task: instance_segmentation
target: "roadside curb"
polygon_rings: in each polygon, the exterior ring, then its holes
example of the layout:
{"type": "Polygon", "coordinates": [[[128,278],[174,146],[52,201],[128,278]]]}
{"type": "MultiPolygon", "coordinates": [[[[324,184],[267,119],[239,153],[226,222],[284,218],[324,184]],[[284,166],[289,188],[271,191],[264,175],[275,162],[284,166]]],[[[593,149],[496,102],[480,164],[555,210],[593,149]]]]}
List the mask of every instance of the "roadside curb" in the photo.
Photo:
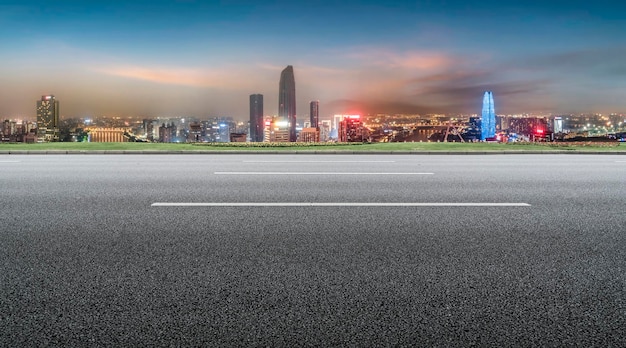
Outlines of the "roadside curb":
{"type": "Polygon", "coordinates": [[[586,155],[626,155],[626,151],[581,151],[573,150],[517,151],[506,150],[496,151],[321,151],[317,150],[313,151],[226,151],[185,150],[173,151],[150,150],[146,151],[140,150],[6,150],[0,151],[0,155],[181,155],[230,155],[234,154],[239,155],[291,155],[295,154],[302,155],[561,155],[565,154],[586,155]]]}

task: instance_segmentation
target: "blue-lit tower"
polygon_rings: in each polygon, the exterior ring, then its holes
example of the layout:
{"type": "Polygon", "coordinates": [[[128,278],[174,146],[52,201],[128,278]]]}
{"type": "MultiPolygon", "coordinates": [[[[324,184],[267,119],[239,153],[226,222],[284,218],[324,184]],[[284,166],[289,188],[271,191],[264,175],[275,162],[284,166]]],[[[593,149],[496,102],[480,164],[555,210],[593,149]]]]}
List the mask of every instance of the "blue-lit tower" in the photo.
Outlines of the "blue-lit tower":
{"type": "Polygon", "coordinates": [[[484,139],[495,137],[496,129],[495,110],[494,105],[493,94],[490,90],[484,93],[482,109],[481,132],[481,140],[486,140],[484,139]]]}

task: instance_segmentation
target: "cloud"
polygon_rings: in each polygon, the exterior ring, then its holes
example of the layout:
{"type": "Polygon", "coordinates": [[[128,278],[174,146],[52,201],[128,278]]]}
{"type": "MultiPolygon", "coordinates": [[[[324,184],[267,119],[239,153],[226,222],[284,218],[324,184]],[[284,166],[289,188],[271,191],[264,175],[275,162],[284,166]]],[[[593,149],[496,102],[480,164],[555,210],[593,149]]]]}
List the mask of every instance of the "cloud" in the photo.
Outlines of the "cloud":
{"type": "Polygon", "coordinates": [[[119,66],[117,67],[107,67],[94,69],[95,71],[106,74],[116,76],[136,79],[154,82],[164,84],[169,84],[206,87],[211,85],[210,81],[206,78],[202,72],[191,69],[152,68],[148,68],[135,66],[119,66]]]}
{"type": "Polygon", "coordinates": [[[275,71],[279,72],[283,70],[286,66],[281,66],[265,63],[261,63],[257,64],[257,68],[258,67],[265,70],[271,71],[275,71]]]}
{"type": "Polygon", "coordinates": [[[489,64],[490,58],[483,56],[459,56],[442,52],[394,52],[387,50],[372,50],[349,55],[363,64],[359,67],[361,84],[357,86],[350,98],[336,99],[329,103],[327,107],[362,110],[367,113],[475,113],[479,112],[483,93],[487,90],[493,91],[498,98],[499,112],[512,113],[518,110],[545,110],[553,107],[550,88],[554,82],[552,78],[535,74],[519,74],[518,67],[508,67],[489,64]],[[365,57],[374,57],[371,64],[365,57]]]}
{"type": "Polygon", "coordinates": [[[557,73],[567,73],[562,76],[574,76],[591,74],[597,77],[598,74],[612,76],[617,72],[622,72],[626,71],[626,63],[623,58],[626,54],[626,47],[596,47],[594,48],[541,55],[524,59],[514,60],[502,68],[546,73],[550,72],[557,73]]]}
{"type": "Polygon", "coordinates": [[[418,71],[428,71],[444,69],[458,62],[457,58],[451,55],[442,52],[432,51],[413,50],[401,52],[382,47],[370,47],[360,48],[354,48],[344,56],[356,60],[360,62],[364,65],[372,65],[384,69],[402,69],[418,71]]]}
{"type": "Polygon", "coordinates": [[[324,104],[323,107],[331,112],[329,114],[375,114],[379,113],[396,114],[424,114],[442,112],[435,107],[426,105],[421,105],[413,103],[400,101],[382,100],[352,99],[337,99],[324,104]]]}
{"type": "Polygon", "coordinates": [[[131,79],[147,81],[159,84],[185,86],[203,88],[212,88],[228,90],[238,90],[253,89],[256,85],[253,79],[250,78],[251,72],[240,67],[198,68],[167,67],[165,66],[153,67],[133,65],[111,65],[107,66],[92,67],[90,70],[103,74],[131,79]]]}

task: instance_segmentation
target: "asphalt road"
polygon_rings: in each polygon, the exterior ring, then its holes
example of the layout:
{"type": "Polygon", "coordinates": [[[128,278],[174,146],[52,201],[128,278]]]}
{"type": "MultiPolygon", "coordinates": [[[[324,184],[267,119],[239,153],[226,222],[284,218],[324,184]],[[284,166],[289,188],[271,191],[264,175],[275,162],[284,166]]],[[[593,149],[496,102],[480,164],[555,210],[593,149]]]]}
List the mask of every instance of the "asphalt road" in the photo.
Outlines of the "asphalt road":
{"type": "Polygon", "coordinates": [[[612,155],[145,155],[0,155],[0,346],[528,346],[625,346],[626,336],[626,156],[612,155]],[[152,203],[256,203],[262,206],[156,206],[152,203]],[[467,203],[527,203],[513,206],[472,206],[467,203]],[[449,206],[402,206],[406,203],[453,203],[449,206]],[[330,206],[297,206],[302,203],[326,203],[330,206]]]}

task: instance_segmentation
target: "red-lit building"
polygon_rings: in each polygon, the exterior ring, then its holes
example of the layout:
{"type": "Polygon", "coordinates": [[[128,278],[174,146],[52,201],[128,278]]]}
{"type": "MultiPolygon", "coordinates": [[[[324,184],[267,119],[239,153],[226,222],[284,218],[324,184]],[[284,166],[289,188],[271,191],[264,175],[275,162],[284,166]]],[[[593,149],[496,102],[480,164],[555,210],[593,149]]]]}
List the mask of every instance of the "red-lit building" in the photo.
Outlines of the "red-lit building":
{"type": "Polygon", "coordinates": [[[364,129],[362,121],[360,115],[350,115],[343,118],[343,120],[339,123],[338,134],[338,140],[341,142],[363,142],[366,137],[364,133],[364,129]]]}
{"type": "Polygon", "coordinates": [[[528,137],[534,141],[540,141],[551,140],[552,133],[545,118],[510,118],[509,123],[508,132],[517,134],[523,136],[528,137]]]}

